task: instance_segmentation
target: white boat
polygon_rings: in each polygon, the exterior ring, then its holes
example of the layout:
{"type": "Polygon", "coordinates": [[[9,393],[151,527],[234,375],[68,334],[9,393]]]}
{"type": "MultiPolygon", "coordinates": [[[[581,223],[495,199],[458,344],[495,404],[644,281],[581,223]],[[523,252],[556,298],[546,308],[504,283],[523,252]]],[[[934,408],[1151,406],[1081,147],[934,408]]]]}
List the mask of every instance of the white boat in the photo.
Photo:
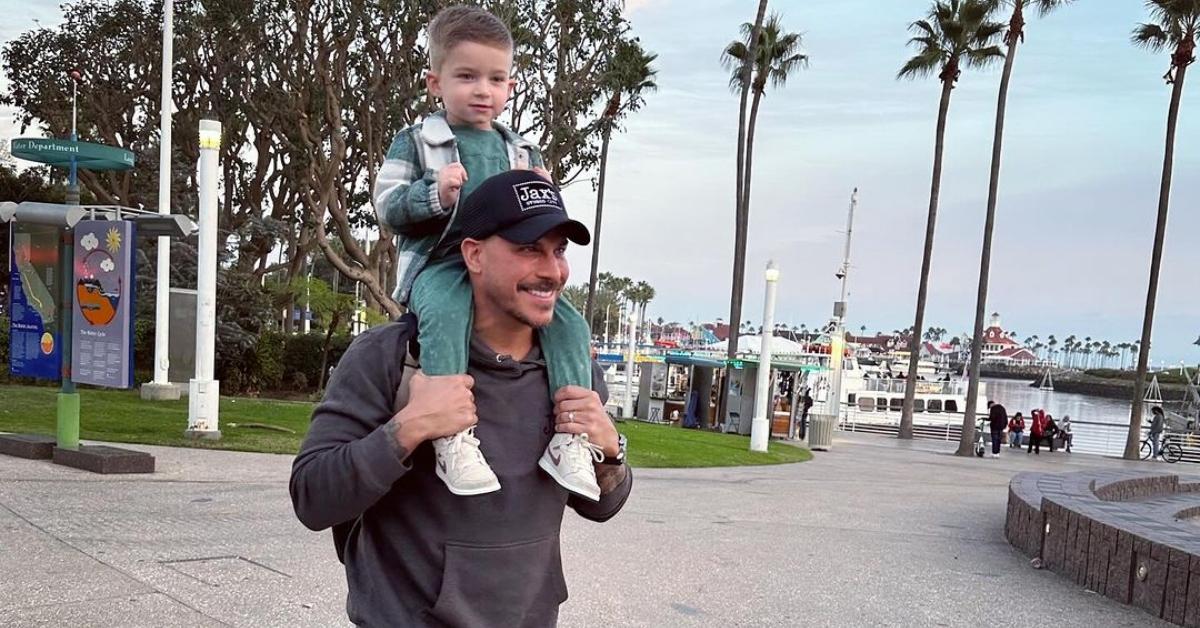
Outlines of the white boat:
{"type": "MultiPolygon", "coordinates": [[[[858,423],[898,424],[902,411],[908,381],[884,364],[879,366],[864,366],[856,358],[848,357],[844,363],[840,420],[858,423]]],[[[934,365],[926,363],[918,367],[913,413],[914,425],[944,426],[961,424],[963,413],[966,407],[967,379],[947,372],[938,371],[934,365]]],[[[828,372],[812,375],[816,401],[825,401],[828,395],[828,372]]],[[[980,381],[975,413],[985,415],[987,411],[986,383],[980,381]]]]}

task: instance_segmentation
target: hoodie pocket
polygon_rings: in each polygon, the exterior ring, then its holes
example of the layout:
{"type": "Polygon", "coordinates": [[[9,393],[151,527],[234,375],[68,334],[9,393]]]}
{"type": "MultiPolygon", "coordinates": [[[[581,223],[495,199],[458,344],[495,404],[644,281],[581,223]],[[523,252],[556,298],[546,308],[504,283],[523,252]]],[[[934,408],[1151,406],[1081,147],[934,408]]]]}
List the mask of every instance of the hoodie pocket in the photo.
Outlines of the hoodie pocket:
{"type": "Polygon", "coordinates": [[[556,625],[558,606],[568,598],[562,570],[558,536],[538,540],[512,544],[487,546],[447,543],[441,590],[434,606],[429,613],[433,618],[452,626],[467,628],[499,626],[512,627],[538,627],[556,625]]]}

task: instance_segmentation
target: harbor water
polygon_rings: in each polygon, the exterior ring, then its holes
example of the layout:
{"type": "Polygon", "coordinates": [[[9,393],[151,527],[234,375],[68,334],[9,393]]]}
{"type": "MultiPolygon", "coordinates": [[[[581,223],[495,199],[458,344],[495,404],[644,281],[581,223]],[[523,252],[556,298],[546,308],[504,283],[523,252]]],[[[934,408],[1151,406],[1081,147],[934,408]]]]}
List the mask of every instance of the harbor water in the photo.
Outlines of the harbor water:
{"type": "MultiPolygon", "coordinates": [[[[995,379],[985,378],[989,400],[1003,404],[1010,415],[1020,412],[1026,417],[1027,426],[1031,410],[1041,408],[1058,421],[1070,415],[1074,437],[1073,449],[1086,453],[1120,456],[1124,449],[1131,409],[1131,401],[1052,391],[1043,391],[1031,386],[1031,382],[1026,380],[995,379]]],[[[1148,427],[1148,417],[1143,420],[1143,431],[1148,427]]]]}

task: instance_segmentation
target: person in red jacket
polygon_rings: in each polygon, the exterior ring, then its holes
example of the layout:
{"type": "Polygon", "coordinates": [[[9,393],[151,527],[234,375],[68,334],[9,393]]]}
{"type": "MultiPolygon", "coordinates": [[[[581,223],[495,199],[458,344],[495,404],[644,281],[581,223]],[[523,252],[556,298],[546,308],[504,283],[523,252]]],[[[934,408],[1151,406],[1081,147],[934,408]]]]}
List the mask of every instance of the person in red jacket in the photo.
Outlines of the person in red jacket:
{"type": "Polygon", "coordinates": [[[1010,448],[1020,448],[1022,444],[1021,439],[1026,427],[1024,418],[1022,413],[1018,412],[1009,420],[1008,427],[1010,439],[1010,448]]]}
{"type": "Polygon", "coordinates": [[[1027,453],[1036,453],[1040,456],[1040,443],[1044,436],[1046,424],[1045,419],[1045,412],[1040,409],[1036,409],[1031,412],[1031,419],[1029,443],[1027,453]]]}

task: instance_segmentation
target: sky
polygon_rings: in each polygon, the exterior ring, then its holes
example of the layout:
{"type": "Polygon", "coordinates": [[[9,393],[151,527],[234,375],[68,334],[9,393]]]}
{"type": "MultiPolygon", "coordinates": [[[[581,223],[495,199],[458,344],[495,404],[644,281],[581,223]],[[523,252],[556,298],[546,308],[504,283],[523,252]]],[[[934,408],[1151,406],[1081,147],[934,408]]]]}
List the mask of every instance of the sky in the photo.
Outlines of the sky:
{"type": "MultiPolygon", "coordinates": [[[[897,81],[894,74],[909,56],[907,25],[928,11],[927,0],[771,0],[786,29],[800,32],[811,64],[763,98],[755,144],[743,320],[762,321],[765,264],[773,258],[781,269],[776,321],[813,326],[827,322],[840,289],[837,279],[851,189],[858,187],[847,324],[851,330],[887,331],[912,326],[928,206],[939,85],[935,79],[897,81]]],[[[1043,19],[1030,14],[1010,90],[988,305],[1020,339],[1036,334],[1126,342],[1140,338],[1153,236],[1170,87],[1163,82],[1169,55],[1136,49],[1127,41],[1134,24],[1147,18],[1141,1],[1092,0],[1074,3],[1043,19]]],[[[627,6],[634,33],[656,55],[658,90],[611,140],[600,269],[651,283],[658,291],[648,316],[686,323],[728,318],[733,255],[734,183],[738,97],[730,91],[719,53],[757,9],[753,0],[631,0],[627,6]]],[[[939,212],[925,325],[945,327],[952,335],[968,331],[973,323],[999,69],[965,71],[951,99],[939,212]]],[[[1200,77],[1187,84],[1178,131],[1171,207],[1151,353],[1156,366],[1200,361],[1200,250],[1200,142],[1200,77]]],[[[58,0],[0,0],[0,42],[35,25],[57,23],[58,0]]],[[[586,180],[564,191],[570,214],[591,226],[596,196],[586,180]]],[[[569,251],[573,283],[586,282],[591,251],[581,246],[569,251]]],[[[0,110],[0,137],[13,137],[12,112],[0,110]]]]}

